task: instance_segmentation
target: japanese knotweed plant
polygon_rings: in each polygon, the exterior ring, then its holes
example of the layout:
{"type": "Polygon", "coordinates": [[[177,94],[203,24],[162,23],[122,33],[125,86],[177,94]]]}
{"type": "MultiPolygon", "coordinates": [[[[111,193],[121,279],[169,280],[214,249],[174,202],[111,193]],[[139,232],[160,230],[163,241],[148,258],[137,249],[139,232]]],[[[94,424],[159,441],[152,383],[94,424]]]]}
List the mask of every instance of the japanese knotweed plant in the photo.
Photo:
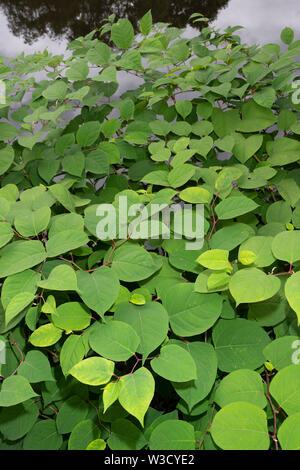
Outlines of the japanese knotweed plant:
{"type": "MultiPolygon", "coordinates": [[[[0,105],[0,195],[1,367],[0,416],[1,449],[184,449],[300,449],[300,368],[298,359],[300,304],[300,101],[296,82],[300,44],[288,27],[281,34],[284,50],[277,44],[246,46],[235,33],[238,27],[221,32],[208,26],[190,40],[183,36],[184,31],[162,23],[153,25],[150,11],[140,21],[140,34],[135,36],[129,20],[110,17],[100,29],[69,43],[67,57],[50,55],[47,51],[0,62],[1,89],[6,88],[6,102],[0,105]],[[144,205],[186,203],[204,206],[204,240],[202,248],[191,250],[186,247],[187,238],[163,237],[163,223],[154,238],[121,237],[119,232],[111,239],[98,237],[99,206],[110,203],[119,217],[123,217],[119,196],[127,197],[128,204],[144,205]]],[[[207,21],[200,15],[193,15],[193,21],[207,21]]],[[[171,217],[171,234],[178,230],[171,217]]]]}

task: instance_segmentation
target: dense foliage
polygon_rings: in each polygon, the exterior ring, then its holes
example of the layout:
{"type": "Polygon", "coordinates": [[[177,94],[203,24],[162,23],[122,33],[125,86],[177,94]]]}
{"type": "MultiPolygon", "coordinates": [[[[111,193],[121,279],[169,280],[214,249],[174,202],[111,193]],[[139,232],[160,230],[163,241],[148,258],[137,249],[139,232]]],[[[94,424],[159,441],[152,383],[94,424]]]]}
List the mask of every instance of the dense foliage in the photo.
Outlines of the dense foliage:
{"type": "MultiPolygon", "coordinates": [[[[45,52],[1,61],[0,74],[6,85],[7,101],[0,109],[0,278],[1,282],[0,333],[6,347],[6,359],[1,367],[0,416],[1,449],[205,449],[300,449],[300,367],[298,363],[300,303],[300,111],[297,88],[293,86],[300,44],[288,27],[282,32],[283,50],[276,44],[246,46],[235,33],[239,26],[222,32],[206,27],[192,39],[184,38],[184,31],[162,23],[153,25],[150,11],[140,20],[140,34],[136,36],[129,20],[110,17],[101,29],[70,43],[66,58],[45,52]],[[112,203],[118,215],[119,196],[126,196],[130,204],[144,204],[184,202],[204,205],[205,235],[203,249],[187,250],[185,239],[162,237],[163,223],[156,238],[144,239],[97,239],[98,204],[112,203]],[[130,77],[130,90],[118,96],[118,86],[130,77]]],[[[196,13],[193,21],[207,21],[196,13]]],[[[179,231],[171,219],[171,231],[179,231]]]]}

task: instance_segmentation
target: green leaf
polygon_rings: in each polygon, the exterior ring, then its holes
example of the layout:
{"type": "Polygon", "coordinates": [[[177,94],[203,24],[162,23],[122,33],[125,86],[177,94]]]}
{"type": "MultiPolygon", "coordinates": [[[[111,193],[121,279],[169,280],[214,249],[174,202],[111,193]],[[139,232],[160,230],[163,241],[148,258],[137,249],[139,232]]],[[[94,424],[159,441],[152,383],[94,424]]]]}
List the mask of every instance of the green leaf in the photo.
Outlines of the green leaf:
{"type": "Polygon", "coordinates": [[[263,143],[263,135],[255,135],[251,136],[246,139],[240,134],[239,137],[236,141],[233,150],[233,152],[237,159],[243,164],[247,162],[261,147],[263,143]]]}
{"type": "Polygon", "coordinates": [[[184,120],[192,111],[192,103],[189,101],[176,101],[175,106],[176,110],[182,117],[184,120]]]}
{"type": "Polygon", "coordinates": [[[50,419],[44,420],[39,420],[33,427],[26,436],[24,440],[23,447],[24,450],[59,450],[63,442],[62,437],[58,434],[55,421],[50,419]]]}
{"type": "Polygon", "coordinates": [[[71,396],[64,402],[60,408],[56,418],[56,423],[59,434],[66,434],[71,432],[75,426],[85,419],[88,414],[89,408],[88,404],[79,397],[77,396],[71,396]]]}
{"type": "Polygon", "coordinates": [[[288,202],[290,206],[295,207],[300,198],[300,189],[298,185],[295,180],[291,178],[286,178],[288,179],[281,180],[279,184],[278,185],[278,191],[279,193],[282,197],[284,199],[288,202]]]}
{"type": "Polygon", "coordinates": [[[273,166],[281,166],[290,164],[299,160],[300,142],[297,140],[286,137],[279,137],[278,139],[267,144],[268,152],[270,156],[268,162],[273,166]]]}
{"type": "Polygon", "coordinates": [[[82,271],[77,271],[78,292],[84,303],[90,308],[95,311],[102,317],[110,308],[116,300],[119,294],[120,288],[120,284],[117,277],[111,269],[105,266],[104,266],[92,273],[92,274],[82,271]]]}
{"type": "Polygon", "coordinates": [[[148,36],[151,31],[152,25],[152,17],[151,10],[149,10],[142,18],[140,22],[140,29],[141,33],[145,36],[148,36]]]}
{"type": "Polygon", "coordinates": [[[89,73],[89,68],[86,62],[84,61],[77,61],[72,64],[70,68],[66,71],[66,76],[69,80],[74,81],[78,81],[85,80],[87,77],[89,73]]]}
{"type": "Polygon", "coordinates": [[[0,407],[8,407],[13,406],[26,401],[34,397],[38,396],[34,391],[30,385],[29,381],[25,378],[21,376],[14,375],[7,378],[3,381],[0,393],[0,407]]]}
{"type": "Polygon", "coordinates": [[[276,235],[273,241],[272,245],[272,249],[273,253],[276,258],[281,260],[286,261],[291,264],[295,262],[300,260],[300,231],[292,231],[282,232],[276,235]]]}
{"type": "Polygon", "coordinates": [[[300,412],[300,396],[299,392],[300,388],[300,368],[296,365],[293,364],[280,370],[273,379],[270,386],[270,392],[272,396],[276,401],[281,408],[289,415],[291,415],[300,412]]]}
{"type": "Polygon", "coordinates": [[[190,353],[195,362],[197,371],[197,379],[186,382],[173,382],[172,384],[176,392],[187,404],[190,410],[208,395],[212,388],[216,378],[217,372],[217,356],[212,345],[207,343],[202,343],[197,341],[186,343],[176,341],[176,344],[180,346],[190,353]]]}
{"type": "Polygon", "coordinates": [[[37,283],[40,278],[40,274],[32,270],[27,270],[20,273],[7,277],[4,282],[2,287],[1,296],[1,301],[4,309],[7,309],[8,305],[12,302],[15,297],[19,297],[20,294],[27,292],[35,295],[37,288],[37,283]]]}
{"type": "Polygon", "coordinates": [[[148,173],[142,178],[142,182],[149,184],[159,185],[162,186],[167,186],[167,188],[170,184],[168,178],[169,173],[167,171],[163,170],[155,170],[157,171],[152,171],[148,173]]]}
{"type": "Polygon", "coordinates": [[[263,353],[266,359],[271,362],[278,371],[292,364],[293,355],[297,355],[297,350],[293,347],[300,338],[296,336],[283,336],[273,341],[265,347],[263,353]]]}
{"type": "Polygon", "coordinates": [[[63,372],[65,376],[68,374],[71,368],[83,359],[86,352],[82,336],[73,334],[71,334],[64,343],[61,350],[60,355],[60,364],[63,372]]]}
{"type": "Polygon", "coordinates": [[[62,161],[62,166],[65,171],[70,174],[76,176],[80,177],[84,169],[85,165],[85,159],[84,154],[80,151],[72,151],[72,154],[71,152],[65,155],[62,161]]]}
{"type": "Polygon", "coordinates": [[[167,49],[167,56],[171,58],[174,63],[183,62],[189,57],[190,52],[185,39],[179,39],[179,40],[172,42],[171,46],[167,49]]]}
{"type": "Polygon", "coordinates": [[[120,19],[117,23],[113,24],[111,30],[111,39],[119,49],[129,49],[131,46],[133,42],[134,38],[134,31],[131,22],[127,19],[120,19]]]}
{"type": "Polygon", "coordinates": [[[0,254],[0,278],[6,277],[11,275],[17,273],[24,271],[29,268],[35,266],[45,260],[46,254],[43,245],[40,241],[31,240],[29,241],[20,241],[14,242],[8,245],[1,249],[0,254]]]}
{"type": "Polygon", "coordinates": [[[84,450],[105,450],[106,446],[106,442],[102,439],[95,439],[94,441],[90,442],[86,449],[81,449],[84,450]]]}
{"type": "Polygon", "coordinates": [[[87,55],[87,60],[91,63],[99,66],[103,66],[108,64],[110,60],[111,55],[111,51],[109,47],[103,42],[98,41],[94,47],[94,48],[89,49],[87,55]]]}
{"type": "Polygon", "coordinates": [[[300,295],[299,290],[300,276],[300,272],[297,272],[287,279],[285,286],[285,294],[289,304],[292,309],[296,312],[298,319],[298,324],[300,324],[300,295]]]}
{"type": "Polygon", "coordinates": [[[18,376],[20,375],[26,378],[30,383],[34,383],[46,381],[50,381],[54,380],[51,371],[50,364],[46,356],[40,351],[32,350],[27,353],[24,361],[21,365],[18,370],[18,376]]]}
{"type": "Polygon", "coordinates": [[[33,345],[37,347],[45,347],[50,346],[54,344],[61,338],[62,334],[62,330],[56,327],[51,323],[46,324],[41,326],[32,333],[29,338],[29,342],[33,345]]]}
{"type": "MultiPolygon", "coordinates": [[[[250,257],[257,267],[265,267],[271,265],[275,260],[275,259],[272,253],[271,246],[272,248],[273,237],[256,236],[254,237],[250,237],[248,240],[241,244],[239,251],[239,259],[241,262],[241,254],[244,252],[249,252],[254,254],[254,259],[252,254],[250,257]]],[[[248,264],[252,264],[249,261],[248,264]]],[[[242,264],[246,264],[245,262],[242,264]]]]}
{"type": "Polygon", "coordinates": [[[216,270],[224,270],[230,268],[230,264],[228,260],[229,252],[226,250],[216,249],[214,250],[208,250],[201,254],[197,260],[198,263],[209,269],[216,270]]]}
{"type": "Polygon", "coordinates": [[[245,224],[230,222],[230,224],[218,230],[213,235],[210,241],[210,245],[211,249],[222,249],[230,251],[237,247],[243,242],[249,238],[254,233],[253,229],[249,226],[245,224]]]}
{"type": "Polygon", "coordinates": [[[134,293],[130,298],[130,302],[136,305],[143,305],[147,302],[146,301],[145,297],[141,294],[134,293]]]}
{"type": "Polygon", "coordinates": [[[68,99],[74,100],[78,100],[82,103],[85,96],[89,93],[90,89],[90,87],[88,86],[86,86],[72,93],[68,93],[66,97],[68,99]]]}
{"type": "Polygon", "coordinates": [[[236,272],[232,277],[229,284],[230,293],[234,297],[237,306],[242,303],[246,303],[261,302],[274,296],[280,288],[280,280],[276,277],[271,275],[267,275],[259,269],[255,268],[246,268],[236,272]]]}
{"type": "Polygon", "coordinates": [[[205,158],[205,159],[212,148],[214,144],[213,140],[210,136],[206,136],[201,139],[198,140],[192,139],[190,144],[190,148],[196,150],[197,153],[205,158]]]}
{"type": "Polygon", "coordinates": [[[213,340],[218,358],[218,365],[219,369],[226,372],[230,372],[239,369],[256,369],[262,365],[265,361],[263,353],[264,348],[270,343],[270,339],[267,333],[259,326],[254,322],[240,318],[231,320],[219,320],[213,331],[213,340]]]}
{"type": "Polygon", "coordinates": [[[168,332],[169,319],[166,311],[160,303],[156,302],[148,302],[144,305],[138,306],[124,302],[117,305],[114,317],[116,320],[127,323],[136,331],[140,339],[140,343],[137,348],[137,352],[143,355],[143,359],[146,359],[149,354],[159,346],[160,346],[167,336],[168,332]]]}
{"type": "Polygon", "coordinates": [[[202,267],[196,261],[200,254],[202,250],[190,250],[180,249],[169,253],[169,263],[174,267],[178,269],[186,271],[193,272],[197,274],[202,271],[202,267]]]}
{"type": "Polygon", "coordinates": [[[107,154],[101,150],[97,149],[99,150],[94,150],[90,152],[87,156],[85,160],[85,169],[90,172],[95,174],[102,175],[100,174],[108,175],[109,171],[109,165],[110,163],[109,158],[107,154]]]}
{"type": "Polygon", "coordinates": [[[254,101],[259,105],[264,107],[267,108],[271,108],[273,104],[276,97],[276,93],[273,87],[266,87],[256,92],[253,96],[254,101]]]}
{"type": "Polygon", "coordinates": [[[42,131],[40,131],[36,133],[35,134],[21,137],[18,138],[18,143],[23,147],[25,147],[31,150],[39,141],[42,135],[42,131]]]}
{"type": "Polygon", "coordinates": [[[203,270],[198,276],[195,283],[195,292],[203,294],[218,292],[224,290],[228,290],[228,280],[229,282],[228,274],[224,271],[215,272],[211,270],[203,270]]]}
{"type": "Polygon", "coordinates": [[[120,107],[120,114],[121,118],[127,121],[129,121],[133,116],[135,107],[134,102],[130,99],[126,99],[128,100],[123,101],[120,107]]]}
{"type": "Polygon", "coordinates": [[[253,132],[257,132],[268,128],[273,125],[276,121],[276,117],[272,111],[272,110],[259,105],[250,99],[249,101],[242,105],[242,115],[243,119],[237,126],[236,130],[248,133],[253,132]]]}
{"type": "Polygon", "coordinates": [[[266,213],[266,219],[267,223],[280,223],[285,225],[286,223],[290,222],[292,216],[292,212],[291,208],[287,202],[283,201],[277,201],[269,206],[266,213]]]}
{"type": "Polygon", "coordinates": [[[90,334],[89,340],[91,348],[98,354],[108,359],[119,362],[120,361],[126,361],[134,355],[140,342],[140,338],[132,327],[126,323],[114,320],[104,324],[98,324],[96,328],[90,334]]]}
{"type": "MultiPolygon", "coordinates": [[[[73,428],[68,442],[68,450],[85,450],[89,447],[90,443],[100,441],[105,442],[100,439],[96,439],[101,435],[99,428],[92,420],[88,419],[80,422],[73,428]]],[[[95,450],[101,450],[100,448],[95,450]]]]}
{"type": "Polygon", "coordinates": [[[252,61],[243,67],[243,71],[250,85],[254,85],[261,81],[268,73],[268,71],[266,67],[262,63],[252,61]]]}
{"type": "Polygon", "coordinates": [[[201,334],[211,328],[220,316],[222,308],[222,298],[216,294],[201,294],[194,291],[194,285],[190,283],[176,284],[168,290],[164,301],[164,305],[170,316],[170,324],[172,329],[175,334],[185,337],[194,336],[201,334]]]}
{"type": "Polygon", "coordinates": [[[210,291],[215,291],[227,289],[227,288],[230,278],[229,274],[224,271],[219,271],[215,272],[212,272],[209,276],[207,280],[207,289],[210,291]]]}
{"type": "Polygon", "coordinates": [[[141,70],[143,69],[142,64],[142,57],[140,53],[136,50],[130,50],[125,52],[122,56],[120,60],[118,60],[117,65],[129,70],[141,70]]]}
{"type": "Polygon", "coordinates": [[[253,251],[249,250],[245,250],[240,248],[238,258],[239,262],[246,266],[253,264],[256,261],[257,257],[257,256],[253,251]]]}
{"type": "Polygon", "coordinates": [[[161,347],[160,355],[156,358],[152,359],[151,364],[152,369],[159,375],[164,378],[171,381],[176,382],[185,382],[197,379],[197,373],[195,361],[192,357],[189,352],[180,347],[176,345],[169,345],[161,347]]]}
{"type": "Polygon", "coordinates": [[[173,169],[171,171],[168,176],[168,180],[171,187],[176,188],[182,186],[186,183],[194,176],[195,172],[195,167],[189,164],[184,164],[177,166],[173,169]]]}
{"type": "MultiPolygon", "coordinates": [[[[0,139],[4,141],[14,139],[19,133],[17,128],[11,124],[7,122],[0,122],[0,139]]],[[[3,158],[3,162],[1,161],[1,165],[0,168],[2,168],[2,165],[5,166],[5,161],[8,161],[8,156],[14,155],[14,152],[12,147],[5,147],[7,148],[0,150],[1,159],[2,161],[2,156],[3,158]]],[[[10,166],[11,162],[9,165],[10,166]]],[[[1,170],[0,173],[1,175],[1,170]]]]}
{"type": "Polygon", "coordinates": [[[293,130],[294,125],[297,125],[297,119],[295,115],[291,110],[285,109],[280,112],[277,125],[279,129],[285,131],[285,132],[291,129],[293,130]]]}
{"type": "Polygon", "coordinates": [[[186,202],[194,204],[203,204],[210,203],[212,198],[212,195],[207,189],[199,187],[191,187],[185,189],[180,192],[179,197],[186,202]]]}
{"type": "MultiPolygon", "coordinates": [[[[132,282],[140,281],[149,277],[161,267],[154,263],[150,254],[143,248],[136,246],[125,245],[116,250],[112,258],[111,270],[121,281],[132,282]]],[[[0,268],[1,266],[1,260],[0,262],[0,268]]]]}
{"type": "Polygon", "coordinates": [[[77,379],[78,381],[88,385],[92,385],[95,386],[104,384],[108,382],[111,378],[113,374],[114,370],[114,363],[106,359],[98,357],[90,357],[79,362],[70,369],[69,373],[77,379]]]}
{"type": "Polygon", "coordinates": [[[157,120],[149,123],[150,128],[154,134],[158,135],[159,136],[165,136],[171,131],[171,127],[170,123],[164,120],[157,120]]]}
{"type": "Polygon", "coordinates": [[[55,198],[59,202],[68,210],[71,212],[75,212],[75,206],[73,198],[70,192],[61,184],[56,184],[49,187],[50,194],[51,193],[55,198]]]}
{"type": "Polygon", "coordinates": [[[1,409],[0,416],[0,430],[5,439],[7,439],[11,441],[15,441],[21,438],[27,434],[36,422],[39,415],[39,410],[37,404],[33,400],[29,400],[25,402],[14,406],[5,407],[1,409]]]}
{"type": "Polygon", "coordinates": [[[233,132],[237,130],[240,122],[239,115],[237,110],[230,110],[225,112],[218,108],[214,108],[212,115],[212,123],[214,127],[214,130],[218,137],[223,138],[227,136],[233,132]]]}
{"type": "Polygon", "coordinates": [[[130,374],[120,378],[121,389],[118,398],[121,405],[126,411],[138,419],[142,426],[144,426],[144,418],[145,414],[148,409],[154,395],[155,383],[153,376],[148,369],[143,367],[130,374]]]}
{"type": "Polygon", "coordinates": [[[64,99],[67,93],[67,86],[64,80],[56,80],[55,82],[50,85],[43,91],[42,96],[43,96],[48,100],[52,100],[50,101],[56,100],[64,99]]]}
{"type": "Polygon", "coordinates": [[[213,131],[213,126],[211,122],[209,121],[201,120],[203,121],[198,121],[193,124],[192,129],[192,133],[199,136],[206,136],[212,133],[213,131]]]}
{"type": "Polygon", "coordinates": [[[91,321],[91,317],[84,305],[78,302],[68,302],[58,306],[55,313],[52,317],[52,321],[57,328],[63,329],[67,331],[73,330],[78,331],[82,330],[88,327],[91,321]]]}
{"type": "Polygon", "coordinates": [[[229,197],[222,201],[216,206],[215,210],[217,215],[220,220],[226,220],[234,218],[255,210],[258,206],[254,201],[250,199],[245,196],[240,196],[236,197],[229,197]]]}
{"type": "Polygon", "coordinates": [[[117,382],[112,382],[106,385],[103,391],[103,395],[104,413],[105,413],[110,406],[118,399],[120,393],[121,387],[121,382],[119,381],[117,382]]]}
{"type": "Polygon", "coordinates": [[[300,450],[300,413],[296,413],[286,418],[280,427],[278,431],[278,439],[282,450],[300,450]]]}
{"type": "Polygon", "coordinates": [[[194,430],[193,426],[189,423],[184,421],[172,420],[167,420],[155,427],[155,428],[151,434],[149,444],[150,450],[195,450],[195,441],[194,430]]]}
{"type": "MultiPolygon", "coordinates": [[[[188,161],[192,157],[195,155],[196,151],[195,149],[191,149],[187,150],[188,149],[179,151],[178,152],[173,159],[172,158],[171,164],[173,168],[177,167],[183,164],[188,161]]],[[[173,151],[175,151],[174,149],[173,147],[173,151]]],[[[183,138],[181,139],[186,139],[184,138],[183,138]]]]}
{"type": "Polygon", "coordinates": [[[90,121],[88,122],[83,124],[79,129],[76,134],[76,139],[79,145],[83,147],[88,147],[94,144],[98,138],[100,133],[100,123],[96,121],[90,121]]]}
{"type": "Polygon", "coordinates": [[[210,430],[212,436],[216,444],[223,450],[268,450],[270,443],[267,424],[267,418],[265,412],[258,407],[252,404],[244,402],[236,402],[228,405],[218,412],[214,418],[212,426],[210,430]]]}
{"type": "MultiPolygon", "coordinates": [[[[14,151],[12,147],[6,147],[0,150],[0,175],[2,175],[9,169],[11,165],[14,160],[14,151]]],[[[1,125],[0,127],[0,134],[1,132],[1,125]]]]}
{"type": "Polygon", "coordinates": [[[107,121],[102,125],[101,130],[101,131],[105,138],[109,138],[113,137],[120,127],[121,123],[119,119],[115,118],[107,121]]]}
{"type": "Polygon", "coordinates": [[[245,402],[250,403],[264,409],[267,403],[261,378],[257,372],[245,369],[239,369],[231,373],[223,378],[218,387],[215,394],[215,402],[222,408],[231,403],[238,402],[245,402]]]}
{"type": "Polygon", "coordinates": [[[112,66],[111,66],[104,68],[101,73],[97,76],[93,78],[94,81],[105,82],[117,82],[116,67],[112,66]]]}
{"type": "MultiPolygon", "coordinates": [[[[87,244],[89,240],[88,236],[82,231],[78,230],[70,230],[66,229],[50,237],[46,244],[46,248],[48,257],[55,257],[62,254],[76,249],[87,244]]],[[[1,258],[0,260],[0,267],[1,265],[1,258]]]]}
{"type": "Polygon", "coordinates": [[[132,450],[139,450],[146,445],[146,441],[143,434],[141,430],[130,421],[125,419],[117,419],[113,421],[111,429],[111,433],[107,442],[109,446],[110,450],[117,450],[121,451],[132,450]]]}
{"type": "Polygon", "coordinates": [[[26,237],[37,236],[41,232],[47,228],[50,221],[51,211],[49,207],[42,207],[36,211],[24,210],[21,214],[17,214],[15,218],[14,224],[16,229],[22,236],[26,237]]]}
{"type": "Polygon", "coordinates": [[[174,123],[171,128],[172,133],[173,133],[179,136],[187,136],[192,132],[192,128],[190,124],[184,121],[178,121],[174,123]]]}
{"type": "Polygon", "coordinates": [[[1,223],[0,224],[0,248],[1,248],[7,244],[12,238],[14,234],[11,225],[8,223],[3,222],[1,223]]]}
{"type": "Polygon", "coordinates": [[[75,271],[70,266],[66,265],[60,265],[55,267],[50,273],[48,279],[39,281],[38,286],[44,289],[51,290],[56,290],[60,291],[69,290],[77,290],[78,286],[77,285],[77,280],[75,271]]]}
{"type": "Polygon", "coordinates": [[[293,42],[294,38],[294,32],[291,28],[287,27],[283,29],[281,33],[281,39],[283,43],[289,45],[293,42]]]}

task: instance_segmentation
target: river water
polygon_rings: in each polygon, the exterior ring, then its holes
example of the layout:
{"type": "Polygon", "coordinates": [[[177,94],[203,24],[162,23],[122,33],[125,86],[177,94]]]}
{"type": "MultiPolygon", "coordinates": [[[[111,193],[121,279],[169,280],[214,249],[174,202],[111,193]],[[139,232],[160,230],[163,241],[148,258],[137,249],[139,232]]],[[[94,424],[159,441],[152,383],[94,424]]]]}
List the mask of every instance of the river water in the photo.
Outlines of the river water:
{"type": "Polygon", "coordinates": [[[151,8],[154,21],[170,22],[175,26],[186,28],[186,36],[194,36],[196,32],[195,27],[188,23],[189,16],[195,12],[201,12],[211,20],[211,24],[218,28],[223,29],[229,26],[241,25],[245,27],[240,33],[244,42],[257,43],[280,42],[280,31],[286,26],[294,28],[296,39],[300,39],[300,0],[166,0],[117,0],[113,1],[105,0],[0,0],[0,29],[1,33],[0,50],[0,56],[12,57],[22,52],[29,53],[41,51],[47,47],[50,52],[57,53],[63,53],[68,42],[76,37],[81,36],[100,26],[103,19],[108,17],[111,13],[115,13],[117,17],[128,17],[137,31],[138,25],[138,20],[151,8]]]}

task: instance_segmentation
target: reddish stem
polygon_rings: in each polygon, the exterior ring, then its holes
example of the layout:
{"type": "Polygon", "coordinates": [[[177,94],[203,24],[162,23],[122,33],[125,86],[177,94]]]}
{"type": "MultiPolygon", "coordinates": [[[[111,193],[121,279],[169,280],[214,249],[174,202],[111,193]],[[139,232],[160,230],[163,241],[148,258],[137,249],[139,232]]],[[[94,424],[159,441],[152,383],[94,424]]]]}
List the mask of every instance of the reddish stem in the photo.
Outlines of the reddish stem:
{"type": "Polygon", "coordinates": [[[24,357],[22,351],[17,344],[12,338],[11,340],[7,340],[10,342],[14,344],[21,356],[21,361],[18,366],[10,376],[12,376],[17,372],[20,367],[24,362],[24,357]]]}
{"type": "Polygon", "coordinates": [[[267,391],[266,395],[268,399],[273,413],[274,431],[272,436],[270,436],[273,440],[275,444],[275,449],[278,450],[279,450],[277,437],[277,415],[279,411],[275,409],[275,407],[272,401],[272,399],[270,393],[270,384],[269,380],[270,376],[268,371],[267,371],[266,367],[264,367],[265,371],[267,386],[267,391]]]}
{"type": "Polygon", "coordinates": [[[204,440],[209,430],[212,425],[214,413],[215,407],[215,403],[212,408],[212,412],[210,421],[208,426],[204,434],[199,442],[198,449],[200,450],[204,440]]]}

